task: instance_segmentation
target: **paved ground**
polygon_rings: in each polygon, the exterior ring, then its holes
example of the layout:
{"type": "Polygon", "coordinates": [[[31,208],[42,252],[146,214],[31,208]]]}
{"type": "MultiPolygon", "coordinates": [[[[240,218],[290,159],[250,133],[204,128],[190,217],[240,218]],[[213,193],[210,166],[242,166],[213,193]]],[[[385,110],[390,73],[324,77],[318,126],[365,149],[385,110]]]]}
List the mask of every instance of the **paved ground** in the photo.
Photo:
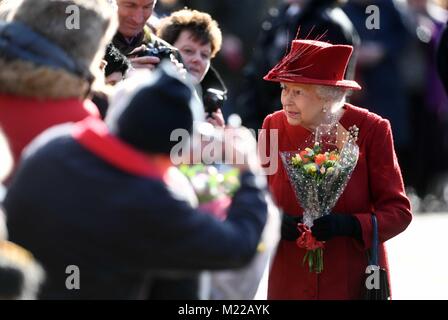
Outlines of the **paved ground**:
{"type": "MultiPolygon", "coordinates": [[[[415,214],[413,221],[405,232],[390,240],[386,243],[390,265],[393,296],[394,300],[404,300],[413,299],[424,300],[429,299],[444,300],[448,300],[448,212],[433,214],[428,213],[420,214],[415,214]]],[[[266,275],[261,282],[258,292],[255,299],[266,299],[266,275]]]]}
{"type": "Polygon", "coordinates": [[[448,252],[447,248],[448,242],[448,213],[444,213],[430,214],[426,213],[424,214],[416,214],[413,221],[405,232],[387,242],[387,246],[391,271],[391,276],[393,295],[394,299],[398,300],[405,299],[448,299],[448,252]]]}

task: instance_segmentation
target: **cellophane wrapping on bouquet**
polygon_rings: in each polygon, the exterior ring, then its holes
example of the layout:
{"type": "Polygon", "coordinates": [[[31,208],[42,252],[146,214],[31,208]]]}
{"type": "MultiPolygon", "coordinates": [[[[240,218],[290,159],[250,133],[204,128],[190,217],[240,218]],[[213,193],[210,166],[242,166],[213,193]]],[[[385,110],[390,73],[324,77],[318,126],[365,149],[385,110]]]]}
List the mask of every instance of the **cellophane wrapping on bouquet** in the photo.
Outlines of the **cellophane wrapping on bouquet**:
{"type": "Polygon", "coordinates": [[[310,230],[314,220],[330,213],[344,190],[356,165],[359,154],[359,149],[356,142],[359,129],[355,125],[348,130],[337,128],[341,125],[323,125],[318,127],[313,135],[305,142],[304,146],[294,151],[280,152],[281,158],[289,179],[299,203],[303,210],[303,225],[298,226],[303,235],[297,240],[298,246],[305,248],[307,252],[304,258],[304,263],[308,262],[310,272],[320,273],[323,269],[323,243],[315,240],[310,230]]]}
{"type": "Polygon", "coordinates": [[[221,220],[225,220],[227,216],[227,211],[230,206],[232,197],[239,187],[239,169],[231,168],[224,166],[215,166],[200,164],[195,165],[181,165],[179,169],[189,180],[197,196],[199,204],[199,208],[201,211],[210,213],[221,220]]]}

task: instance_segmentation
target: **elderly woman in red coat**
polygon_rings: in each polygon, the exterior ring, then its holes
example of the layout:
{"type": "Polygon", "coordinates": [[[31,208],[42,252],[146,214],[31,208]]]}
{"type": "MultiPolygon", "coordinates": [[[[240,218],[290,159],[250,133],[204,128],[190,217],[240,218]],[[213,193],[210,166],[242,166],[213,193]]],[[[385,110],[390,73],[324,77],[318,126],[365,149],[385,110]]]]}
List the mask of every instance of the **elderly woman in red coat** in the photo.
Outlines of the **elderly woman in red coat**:
{"type": "Polygon", "coordinates": [[[273,161],[277,161],[277,170],[267,173],[271,191],[278,205],[285,213],[282,225],[282,237],[272,263],[268,285],[268,299],[362,299],[365,288],[366,269],[368,262],[367,252],[372,242],[372,213],[377,217],[379,238],[379,264],[388,270],[387,257],[383,243],[406,229],[412,218],[409,201],[405,194],[401,173],[394,149],[391,129],[389,121],[365,109],[345,103],[347,91],[362,89],[355,81],[344,80],[344,75],[353,47],[344,45],[337,45],[311,40],[293,40],[290,52],[265,76],[265,80],[279,82],[282,88],[281,101],[283,109],[267,116],[264,121],[259,142],[266,141],[267,145],[259,150],[275,150],[278,146],[278,152],[264,153],[266,167],[276,167],[271,165],[273,161]],[[359,147],[359,159],[347,186],[330,214],[315,220],[311,230],[317,240],[326,241],[323,252],[324,270],[320,273],[312,273],[301,263],[306,251],[296,245],[296,239],[301,235],[296,226],[301,220],[303,210],[297,200],[279,156],[279,152],[297,150],[319,125],[326,122],[330,118],[335,119],[339,125],[346,129],[355,126],[359,129],[357,143],[359,147]],[[272,129],[278,129],[278,139],[273,140],[272,129]]]}

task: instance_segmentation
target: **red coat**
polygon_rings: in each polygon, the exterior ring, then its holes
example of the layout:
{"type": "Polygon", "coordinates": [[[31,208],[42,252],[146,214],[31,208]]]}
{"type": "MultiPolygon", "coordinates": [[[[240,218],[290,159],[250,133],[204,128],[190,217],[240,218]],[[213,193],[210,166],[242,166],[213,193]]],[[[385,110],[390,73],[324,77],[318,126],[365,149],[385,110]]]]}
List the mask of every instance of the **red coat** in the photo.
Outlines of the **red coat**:
{"type": "Polygon", "coordinates": [[[4,132],[8,140],[14,160],[14,164],[17,165],[23,149],[39,134],[51,126],[67,122],[76,122],[92,115],[99,117],[99,112],[95,105],[89,100],[82,101],[77,98],[55,99],[40,99],[0,94],[0,126],[4,132]]]}
{"type": "MultiPolygon", "coordinates": [[[[268,284],[268,299],[362,299],[367,261],[366,250],[371,247],[372,231],[370,212],[375,212],[378,221],[380,246],[379,259],[381,265],[387,269],[387,256],[382,243],[405,230],[412,218],[409,201],[405,194],[400,170],[394,150],[391,130],[389,122],[366,110],[347,104],[345,113],[339,122],[347,129],[355,124],[359,129],[358,145],[361,151],[357,165],[347,186],[333,211],[340,213],[352,214],[359,220],[362,230],[363,242],[347,237],[336,237],[326,242],[324,252],[324,271],[320,274],[310,273],[302,263],[305,250],[297,247],[295,242],[281,240],[274,258],[268,284]]],[[[278,151],[288,151],[297,150],[300,142],[311,133],[300,126],[290,126],[283,111],[279,111],[266,117],[263,124],[263,129],[279,129],[278,151]]],[[[277,158],[279,170],[268,178],[270,189],[278,205],[287,213],[293,215],[302,215],[302,210],[299,205],[279,157],[277,158]]]]}

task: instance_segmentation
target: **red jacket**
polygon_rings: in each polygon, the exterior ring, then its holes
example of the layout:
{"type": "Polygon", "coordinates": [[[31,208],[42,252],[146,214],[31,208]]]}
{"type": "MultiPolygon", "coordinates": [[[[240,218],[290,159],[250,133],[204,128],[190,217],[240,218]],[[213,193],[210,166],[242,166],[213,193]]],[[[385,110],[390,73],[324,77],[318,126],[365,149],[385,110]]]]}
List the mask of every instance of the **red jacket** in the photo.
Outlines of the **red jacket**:
{"type": "Polygon", "coordinates": [[[89,100],[80,100],[76,98],[56,99],[40,99],[0,94],[0,126],[3,130],[8,140],[14,160],[14,164],[17,165],[23,149],[39,134],[51,126],[67,122],[75,122],[83,119],[90,115],[99,116],[98,108],[89,100]]]}
{"type": "MultiPolygon", "coordinates": [[[[412,219],[409,200],[406,196],[400,170],[393,146],[393,140],[389,122],[366,110],[347,104],[345,113],[339,122],[347,129],[355,124],[359,129],[358,143],[360,150],[359,161],[344,192],[332,212],[352,214],[359,220],[362,230],[363,242],[347,237],[336,237],[326,242],[324,250],[324,271],[320,274],[310,273],[302,263],[305,250],[297,247],[295,242],[281,240],[274,258],[268,285],[268,299],[362,299],[365,286],[364,282],[367,263],[367,249],[371,247],[372,231],[370,213],[375,212],[378,221],[380,246],[379,259],[381,266],[388,268],[383,242],[404,231],[412,219]]],[[[296,151],[299,145],[311,133],[302,127],[289,125],[283,111],[279,111],[266,117],[263,124],[263,129],[279,129],[278,151],[296,151]]],[[[268,177],[269,185],[277,204],[287,213],[293,215],[301,215],[303,210],[299,206],[280,159],[277,154],[278,168],[277,172],[268,177]]]]}

